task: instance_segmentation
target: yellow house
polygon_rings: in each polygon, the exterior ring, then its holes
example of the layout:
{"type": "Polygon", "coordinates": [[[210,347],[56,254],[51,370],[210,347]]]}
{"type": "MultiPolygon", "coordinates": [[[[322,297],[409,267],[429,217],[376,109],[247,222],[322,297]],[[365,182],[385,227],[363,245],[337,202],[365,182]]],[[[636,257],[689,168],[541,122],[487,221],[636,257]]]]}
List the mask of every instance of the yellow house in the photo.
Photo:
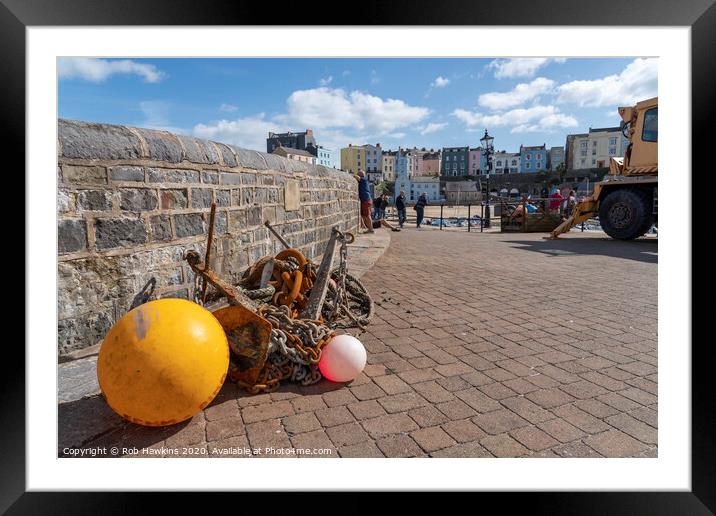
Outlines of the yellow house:
{"type": "Polygon", "coordinates": [[[366,152],[364,147],[349,145],[349,147],[341,149],[340,157],[341,159],[341,170],[352,173],[356,173],[360,169],[365,170],[366,166],[366,152]]]}

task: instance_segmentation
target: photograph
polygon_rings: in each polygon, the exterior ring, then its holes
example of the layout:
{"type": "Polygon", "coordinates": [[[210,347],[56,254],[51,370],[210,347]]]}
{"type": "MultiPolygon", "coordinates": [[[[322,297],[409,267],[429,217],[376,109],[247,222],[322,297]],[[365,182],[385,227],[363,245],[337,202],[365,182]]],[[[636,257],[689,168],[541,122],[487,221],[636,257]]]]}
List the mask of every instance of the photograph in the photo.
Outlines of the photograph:
{"type": "MultiPolygon", "coordinates": [[[[603,57],[260,57],[255,58],[96,56],[65,55],[56,57],[57,387],[57,458],[99,458],[524,458],[657,459],[659,455],[658,128],[660,57],[651,55],[603,57]]],[[[681,200],[674,216],[688,218],[689,202],[681,200]]]]}

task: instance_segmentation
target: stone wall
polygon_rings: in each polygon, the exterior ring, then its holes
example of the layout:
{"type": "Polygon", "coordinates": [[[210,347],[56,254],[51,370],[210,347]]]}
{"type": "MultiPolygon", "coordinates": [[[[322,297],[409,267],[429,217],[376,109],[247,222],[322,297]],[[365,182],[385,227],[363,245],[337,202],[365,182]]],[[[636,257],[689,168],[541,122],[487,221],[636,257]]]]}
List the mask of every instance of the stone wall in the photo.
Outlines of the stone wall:
{"type": "Polygon", "coordinates": [[[358,220],[357,182],[344,172],[318,165],[311,165],[267,154],[162,131],[62,120],[58,124],[58,354],[63,355],[98,343],[118,318],[124,315],[145,285],[153,286],[153,298],[170,297],[192,298],[195,276],[184,260],[185,251],[194,249],[204,256],[211,203],[217,203],[212,266],[222,277],[235,283],[249,263],[267,254],[274,254],[282,248],[262,223],[269,220],[288,241],[313,260],[322,253],[334,224],[344,231],[356,231],[358,220]]]}

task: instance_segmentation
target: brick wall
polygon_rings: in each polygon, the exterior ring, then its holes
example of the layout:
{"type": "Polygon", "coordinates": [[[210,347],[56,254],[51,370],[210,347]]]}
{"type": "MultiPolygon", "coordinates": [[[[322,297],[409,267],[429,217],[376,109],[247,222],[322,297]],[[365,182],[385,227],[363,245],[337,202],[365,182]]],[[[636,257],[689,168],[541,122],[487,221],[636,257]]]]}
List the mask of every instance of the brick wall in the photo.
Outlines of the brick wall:
{"type": "Polygon", "coordinates": [[[154,297],[192,297],[194,275],[182,257],[191,248],[204,255],[211,202],[217,203],[212,266],[222,277],[235,283],[250,262],[280,250],[280,245],[262,224],[268,219],[290,243],[314,259],[322,253],[334,224],[342,230],[355,231],[358,223],[357,182],[347,174],[337,170],[167,132],[75,121],[58,121],[58,351],[60,355],[99,343],[116,320],[126,313],[137,295],[148,282],[154,282],[154,297]]]}

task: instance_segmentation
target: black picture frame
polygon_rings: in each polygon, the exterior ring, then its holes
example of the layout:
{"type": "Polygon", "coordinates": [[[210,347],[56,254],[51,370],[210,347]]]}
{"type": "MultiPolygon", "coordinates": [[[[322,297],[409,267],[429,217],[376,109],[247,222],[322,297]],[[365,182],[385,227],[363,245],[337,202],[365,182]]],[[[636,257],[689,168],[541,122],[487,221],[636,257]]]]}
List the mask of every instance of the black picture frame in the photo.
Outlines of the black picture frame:
{"type": "MultiPolygon", "coordinates": [[[[579,0],[468,2],[464,0],[365,2],[349,16],[339,16],[338,4],[311,3],[310,9],[299,9],[285,2],[275,3],[184,0],[123,0],[0,0],[0,50],[5,76],[0,82],[6,149],[14,149],[15,168],[24,170],[25,126],[25,90],[26,28],[32,26],[199,25],[292,25],[301,22],[312,25],[370,25],[639,26],[685,26],[691,28],[692,57],[692,142],[693,170],[705,162],[716,88],[716,60],[713,55],[716,41],[716,10],[713,0],[694,0],[675,2],[664,0],[602,0],[598,2],[579,0]]],[[[716,509],[715,409],[711,391],[708,352],[709,338],[692,347],[692,488],[690,492],[529,493],[485,494],[510,507],[524,504],[533,514],[712,514],[716,509]]],[[[122,493],[51,493],[25,492],[25,355],[19,346],[7,346],[4,352],[2,403],[2,467],[0,471],[0,510],[13,514],[82,514],[129,513],[146,508],[149,495],[122,493]]],[[[182,495],[161,501],[168,510],[175,503],[186,510],[190,507],[182,495]]],[[[218,510],[218,499],[211,504],[218,510]]]]}

